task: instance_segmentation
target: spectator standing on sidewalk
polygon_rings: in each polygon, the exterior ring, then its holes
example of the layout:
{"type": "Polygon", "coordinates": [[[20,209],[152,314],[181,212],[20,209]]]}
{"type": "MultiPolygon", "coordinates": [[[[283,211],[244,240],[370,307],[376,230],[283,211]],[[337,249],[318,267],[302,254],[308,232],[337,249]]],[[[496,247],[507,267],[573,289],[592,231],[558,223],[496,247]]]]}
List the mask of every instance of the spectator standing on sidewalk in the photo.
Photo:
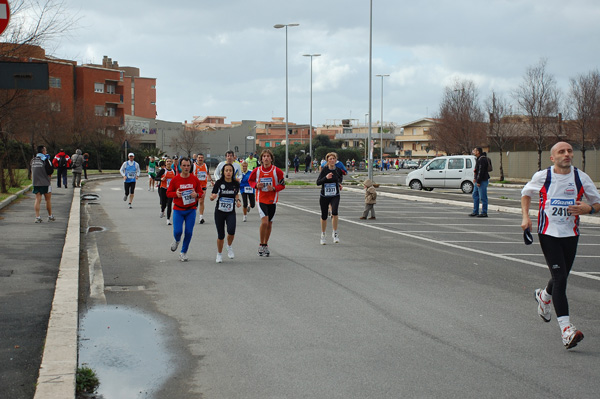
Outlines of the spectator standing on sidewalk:
{"type": "Polygon", "coordinates": [[[88,153],[84,153],[83,156],[84,161],[83,163],[83,167],[84,179],[88,180],[87,174],[87,170],[89,167],[89,155],[88,153]]]}
{"type": "Polygon", "coordinates": [[[84,160],[81,149],[77,149],[75,154],[71,157],[72,163],[72,172],[73,176],[72,183],[73,187],[81,187],[81,176],[83,169],[84,160]]]}
{"type": "Polygon", "coordinates": [[[55,156],[53,160],[53,165],[57,172],[57,187],[60,188],[61,186],[61,178],[63,186],[67,189],[67,170],[71,165],[71,160],[69,156],[65,152],[62,148],[55,156]]]}
{"type": "Polygon", "coordinates": [[[32,159],[31,164],[33,191],[36,197],[35,199],[34,208],[36,216],[35,223],[43,223],[40,214],[40,208],[42,196],[43,195],[46,202],[46,207],[48,214],[48,222],[56,220],[52,213],[51,202],[51,176],[54,170],[47,153],[46,147],[42,146],[37,147],[38,154],[32,159]]]}

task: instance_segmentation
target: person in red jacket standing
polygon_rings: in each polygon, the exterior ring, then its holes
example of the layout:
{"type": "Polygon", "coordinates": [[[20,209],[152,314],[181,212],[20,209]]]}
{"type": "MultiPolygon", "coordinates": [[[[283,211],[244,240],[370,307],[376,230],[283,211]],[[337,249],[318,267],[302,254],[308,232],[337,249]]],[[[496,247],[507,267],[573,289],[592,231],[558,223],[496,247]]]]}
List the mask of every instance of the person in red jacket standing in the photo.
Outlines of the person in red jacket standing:
{"type": "Polygon", "coordinates": [[[285,188],[284,173],[278,168],[272,164],[274,158],[273,153],[267,149],[262,151],[261,156],[261,167],[254,168],[248,180],[250,186],[256,190],[256,200],[259,206],[259,214],[261,218],[261,223],[259,231],[260,235],[260,244],[258,251],[258,256],[269,256],[270,252],[268,246],[268,242],[272,228],[272,222],[276,209],[276,204],[278,200],[278,193],[285,188]]]}
{"type": "Polygon", "coordinates": [[[181,168],[181,173],[175,176],[171,181],[167,189],[167,197],[173,198],[173,230],[174,240],[171,246],[171,251],[175,252],[179,245],[183,231],[183,226],[185,222],[185,234],[179,260],[183,262],[188,260],[187,253],[192,236],[195,222],[198,201],[204,194],[201,184],[197,177],[190,173],[192,164],[189,158],[182,158],[179,164],[181,168]]]}
{"type": "Polygon", "coordinates": [[[53,160],[53,165],[56,170],[57,168],[57,187],[60,188],[61,186],[61,177],[63,182],[64,187],[67,188],[67,171],[69,167],[70,169],[71,163],[71,158],[67,155],[63,149],[60,149],[59,153],[56,154],[53,160]]]}

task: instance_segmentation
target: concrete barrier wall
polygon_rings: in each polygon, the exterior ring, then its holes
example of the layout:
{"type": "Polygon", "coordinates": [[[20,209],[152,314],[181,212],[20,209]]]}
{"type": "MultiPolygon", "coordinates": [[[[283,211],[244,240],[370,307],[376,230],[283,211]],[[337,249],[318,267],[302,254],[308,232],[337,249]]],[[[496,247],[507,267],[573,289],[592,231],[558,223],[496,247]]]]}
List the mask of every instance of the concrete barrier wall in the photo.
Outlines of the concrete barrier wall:
{"type": "MultiPolygon", "coordinates": [[[[538,154],[534,151],[524,151],[522,152],[515,152],[503,153],[503,162],[505,180],[518,179],[528,180],[538,169],[537,160],[538,162],[538,154]]],[[[600,157],[597,151],[586,151],[586,165],[585,172],[596,182],[600,182],[600,157]]],[[[493,179],[498,179],[500,175],[500,153],[491,151],[488,155],[492,161],[494,170],[491,174],[493,179]]],[[[544,151],[542,154],[542,168],[546,168],[552,164],[550,160],[550,151],[544,151]]],[[[573,165],[581,169],[582,160],[581,152],[575,150],[573,165]]]]}

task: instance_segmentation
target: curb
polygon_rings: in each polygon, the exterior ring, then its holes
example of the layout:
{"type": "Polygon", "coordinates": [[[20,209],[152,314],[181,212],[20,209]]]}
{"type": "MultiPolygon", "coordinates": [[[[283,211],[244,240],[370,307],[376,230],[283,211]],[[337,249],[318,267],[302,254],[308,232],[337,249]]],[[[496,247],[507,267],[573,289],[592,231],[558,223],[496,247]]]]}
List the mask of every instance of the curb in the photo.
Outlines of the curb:
{"type": "Polygon", "coordinates": [[[6,207],[12,203],[12,202],[18,198],[18,196],[23,194],[33,188],[32,184],[29,185],[15,194],[11,195],[1,202],[0,203],[0,210],[6,207]]]}
{"type": "Polygon", "coordinates": [[[34,399],[62,399],[75,397],[77,361],[78,357],[78,299],[80,232],[80,188],[74,188],[74,192],[64,245],[55,289],[41,364],[34,399]]]}

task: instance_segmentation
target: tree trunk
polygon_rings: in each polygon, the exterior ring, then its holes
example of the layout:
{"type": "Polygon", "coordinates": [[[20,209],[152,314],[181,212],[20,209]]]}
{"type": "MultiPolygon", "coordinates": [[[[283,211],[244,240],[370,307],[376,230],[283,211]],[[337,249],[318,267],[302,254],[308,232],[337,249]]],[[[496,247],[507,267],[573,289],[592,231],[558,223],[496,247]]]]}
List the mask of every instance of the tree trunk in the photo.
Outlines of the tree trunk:
{"type": "Polygon", "coordinates": [[[586,151],[585,147],[582,147],[581,151],[582,155],[582,171],[584,171],[585,173],[586,161],[586,151]]]}
{"type": "Polygon", "coordinates": [[[500,181],[504,181],[503,161],[503,150],[501,147],[500,152],[500,181]]]}

